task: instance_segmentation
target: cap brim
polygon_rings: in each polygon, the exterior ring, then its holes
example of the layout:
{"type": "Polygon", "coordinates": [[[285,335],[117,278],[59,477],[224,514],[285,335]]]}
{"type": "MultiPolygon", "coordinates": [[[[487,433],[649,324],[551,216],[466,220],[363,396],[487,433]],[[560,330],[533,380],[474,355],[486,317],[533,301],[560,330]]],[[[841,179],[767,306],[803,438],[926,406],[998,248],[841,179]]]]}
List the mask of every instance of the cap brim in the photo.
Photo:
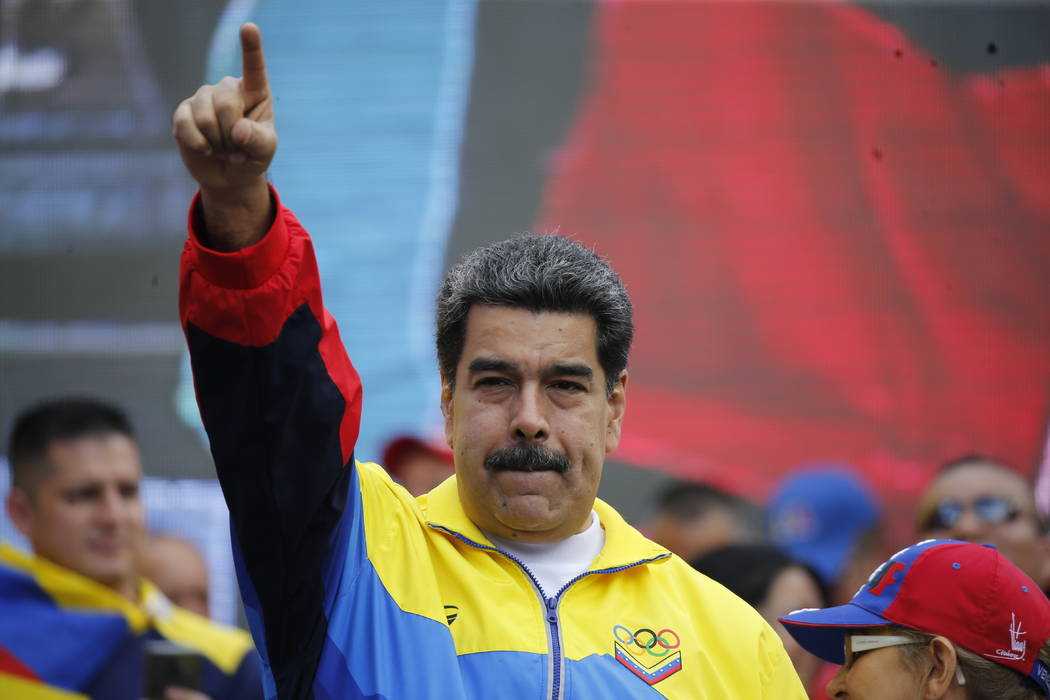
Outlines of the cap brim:
{"type": "Polygon", "coordinates": [[[894,623],[852,603],[848,603],[844,605],[821,609],[807,609],[794,612],[779,618],[793,638],[805,649],[816,656],[832,663],[840,665],[844,663],[843,639],[847,631],[851,629],[880,626],[894,623]]]}

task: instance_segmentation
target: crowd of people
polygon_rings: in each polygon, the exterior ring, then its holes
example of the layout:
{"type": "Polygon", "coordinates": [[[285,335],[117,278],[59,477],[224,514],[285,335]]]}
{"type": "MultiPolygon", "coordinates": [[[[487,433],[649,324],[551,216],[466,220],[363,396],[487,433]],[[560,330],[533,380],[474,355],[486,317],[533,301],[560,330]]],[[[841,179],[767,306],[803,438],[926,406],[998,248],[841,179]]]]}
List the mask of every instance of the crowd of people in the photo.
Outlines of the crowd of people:
{"type": "Polygon", "coordinates": [[[182,258],[180,307],[202,417],[230,514],[239,583],[251,634],[210,622],[200,559],[177,538],[145,532],[138,448],[129,419],[115,407],[89,399],[54,400],[29,409],[16,420],[9,444],[11,479],[6,511],[33,551],[0,548],[0,697],[168,698],[397,698],[540,697],[809,698],[941,698],[1002,699],[1050,697],[1050,557],[1046,524],[1024,479],[1010,466],[976,454],[946,463],[920,498],[914,544],[887,558],[879,502],[848,467],[824,465],[791,473],[762,507],[708,485],[674,484],[659,500],[657,511],[639,530],[596,495],[606,456],[617,448],[628,401],[628,356],[634,333],[631,301],[616,271],[594,252],[560,235],[523,235],[476,250],[450,269],[437,296],[437,344],[445,443],[404,437],[386,450],[392,471],[353,458],[363,403],[362,386],[324,304],[310,236],[265,177],[278,142],[260,35],[251,23],[241,29],[244,75],[202,87],[177,108],[172,125],[182,161],[201,189],[191,205],[190,234],[182,258]]]}
{"type": "MultiPolygon", "coordinates": [[[[654,541],[749,604],[778,632],[795,671],[811,698],[852,697],[871,683],[912,691],[924,682],[946,698],[953,682],[976,698],[1026,698],[1046,681],[1050,649],[1040,652],[1040,641],[1050,636],[1042,592],[1050,582],[1050,541],[1027,482],[1011,467],[974,454],[943,464],[918,501],[914,538],[923,541],[886,560],[879,503],[867,485],[845,466],[803,469],[787,476],[764,506],[706,484],[673,481],[662,491],[643,530],[654,541]],[[897,665],[870,678],[856,660],[869,651],[899,646],[897,665]],[[982,651],[989,643],[1010,651],[999,657],[982,651]],[[1017,646],[1034,657],[1016,665],[1017,646]],[[957,564],[951,583],[938,573],[957,564]]],[[[262,697],[262,668],[246,634],[208,621],[208,574],[199,550],[171,533],[147,533],[138,487],[141,472],[131,421],[117,408],[101,401],[62,398],[33,407],[20,416],[10,437],[12,484],[7,511],[32,546],[32,554],[6,546],[0,552],[0,577],[8,594],[0,597],[0,675],[0,688],[21,691],[34,681],[78,691],[89,697],[135,697],[132,690],[145,687],[149,643],[159,639],[172,640],[203,661],[197,671],[174,679],[194,688],[171,688],[170,699],[262,697]],[[84,631],[56,654],[52,639],[84,631]],[[15,681],[19,667],[32,674],[15,681]]],[[[451,475],[451,454],[426,440],[401,436],[385,450],[395,481],[423,469],[403,469],[407,460],[420,457],[443,481],[451,475]]],[[[513,552],[523,544],[487,534],[503,551],[513,552]]]]}
{"type": "MultiPolygon", "coordinates": [[[[878,579],[892,543],[885,539],[884,510],[871,487],[846,465],[821,465],[801,468],[782,479],[767,502],[760,505],[706,484],[672,482],[659,497],[654,514],[643,527],[649,536],[691,562],[700,571],[723,584],[757,609],[781,634],[798,673],[812,698],[840,697],[842,656],[818,652],[779,618],[798,609],[850,605],[869,582],[878,579]]],[[[1045,593],[1050,585],[1050,542],[1046,520],[1037,511],[1032,487],[1014,468],[982,455],[965,455],[942,464],[918,499],[912,534],[915,541],[958,541],[990,545],[1045,593]]],[[[969,697],[1001,697],[995,694],[969,697]]]]}

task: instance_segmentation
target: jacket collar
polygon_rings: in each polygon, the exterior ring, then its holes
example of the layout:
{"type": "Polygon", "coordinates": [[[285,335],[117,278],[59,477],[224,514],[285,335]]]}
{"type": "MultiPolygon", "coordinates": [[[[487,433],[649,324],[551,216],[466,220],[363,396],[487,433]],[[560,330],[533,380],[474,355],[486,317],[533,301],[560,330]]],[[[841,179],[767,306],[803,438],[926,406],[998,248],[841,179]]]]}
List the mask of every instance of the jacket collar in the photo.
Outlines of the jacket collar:
{"type": "MultiPolygon", "coordinates": [[[[605,533],[605,543],[601,552],[589,569],[593,571],[632,566],[653,561],[663,561],[670,557],[669,551],[644,537],[639,531],[627,523],[614,508],[600,499],[596,499],[593,508],[605,533]]],[[[465,539],[476,545],[492,548],[496,547],[466,514],[460,501],[456,478],[452,476],[424,495],[418,501],[426,524],[447,534],[465,539]]]]}

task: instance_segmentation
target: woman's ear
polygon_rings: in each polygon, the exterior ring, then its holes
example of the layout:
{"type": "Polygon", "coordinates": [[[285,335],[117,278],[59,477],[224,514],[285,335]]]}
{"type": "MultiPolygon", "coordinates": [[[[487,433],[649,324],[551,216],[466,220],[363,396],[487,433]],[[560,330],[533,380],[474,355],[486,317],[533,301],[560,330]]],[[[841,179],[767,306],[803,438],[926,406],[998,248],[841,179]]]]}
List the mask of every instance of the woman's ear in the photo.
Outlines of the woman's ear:
{"type": "Polygon", "coordinates": [[[928,646],[932,663],[923,682],[923,689],[922,699],[934,700],[947,697],[956,676],[956,671],[958,660],[954,644],[944,636],[934,636],[928,646]]]}

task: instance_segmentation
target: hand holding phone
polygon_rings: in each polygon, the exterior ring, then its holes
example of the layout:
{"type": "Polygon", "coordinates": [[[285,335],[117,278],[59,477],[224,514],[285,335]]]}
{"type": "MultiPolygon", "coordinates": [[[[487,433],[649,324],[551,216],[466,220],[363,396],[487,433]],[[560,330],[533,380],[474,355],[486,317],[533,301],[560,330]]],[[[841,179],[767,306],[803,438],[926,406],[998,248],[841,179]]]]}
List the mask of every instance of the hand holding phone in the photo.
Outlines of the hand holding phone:
{"type": "MultiPolygon", "coordinates": [[[[146,644],[144,699],[149,700],[168,700],[165,690],[171,686],[196,692],[200,689],[203,667],[201,654],[167,640],[148,640],[146,644]]],[[[200,693],[194,692],[193,698],[201,697],[200,693]]]]}

